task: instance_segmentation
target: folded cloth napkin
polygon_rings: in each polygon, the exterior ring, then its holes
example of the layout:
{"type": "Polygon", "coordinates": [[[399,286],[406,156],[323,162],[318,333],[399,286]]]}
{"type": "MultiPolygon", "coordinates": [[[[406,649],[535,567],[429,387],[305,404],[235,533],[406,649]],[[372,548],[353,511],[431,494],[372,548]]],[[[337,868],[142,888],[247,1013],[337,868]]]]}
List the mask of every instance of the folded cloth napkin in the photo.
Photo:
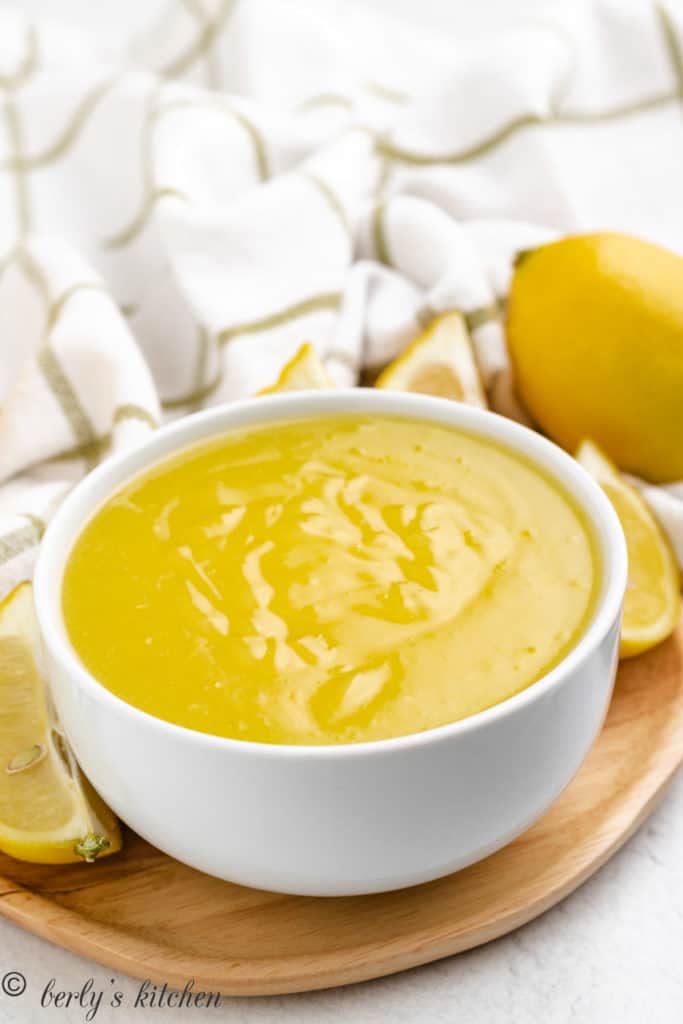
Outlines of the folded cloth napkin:
{"type": "MultiPolygon", "coordinates": [[[[683,252],[683,205],[679,201],[683,145],[683,11],[674,0],[656,5],[640,0],[577,0],[480,42],[434,37],[335,0],[171,0],[147,29],[121,42],[2,11],[0,22],[0,596],[30,573],[41,534],[56,505],[79,478],[108,453],[141,440],[164,419],[248,395],[269,384],[304,340],[312,341],[337,384],[348,385],[397,354],[431,314],[457,306],[467,315],[484,383],[496,408],[519,416],[512,395],[500,312],[515,252],[569,231],[611,228],[629,231],[683,252]]],[[[644,488],[683,561],[683,484],[644,488]]]]}

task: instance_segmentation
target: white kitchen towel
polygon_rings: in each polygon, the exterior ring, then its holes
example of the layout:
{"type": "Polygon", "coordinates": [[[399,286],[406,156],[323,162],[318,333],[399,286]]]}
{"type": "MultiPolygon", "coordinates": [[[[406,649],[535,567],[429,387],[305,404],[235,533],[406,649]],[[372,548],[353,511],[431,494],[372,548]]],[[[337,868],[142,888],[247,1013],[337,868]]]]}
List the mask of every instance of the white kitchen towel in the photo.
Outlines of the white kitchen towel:
{"type": "MultiPolygon", "coordinates": [[[[53,23],[32,24],[18,14],[0,11],[0,596],[30,574],[41,533],[60,500],[79,477],[111,451],[135,443],[164,419],[248,395],[269,384],[303,341],[312,341],[338,385],[349,385],[397,354],[432,313],[457,306],[467,314],[483,379],[495,406],[514,415],[501,317],[514,252],[565,232],[616,227],[683,251],[683,10],[676,0],[581,0],[548,6],[548,15],[478,41],[431,36],[339,0],[170,0],[150,6],[150,24],[121,43],[53,23]]],[[[683,484],[646,490],[683,563],[683,484]]]]}

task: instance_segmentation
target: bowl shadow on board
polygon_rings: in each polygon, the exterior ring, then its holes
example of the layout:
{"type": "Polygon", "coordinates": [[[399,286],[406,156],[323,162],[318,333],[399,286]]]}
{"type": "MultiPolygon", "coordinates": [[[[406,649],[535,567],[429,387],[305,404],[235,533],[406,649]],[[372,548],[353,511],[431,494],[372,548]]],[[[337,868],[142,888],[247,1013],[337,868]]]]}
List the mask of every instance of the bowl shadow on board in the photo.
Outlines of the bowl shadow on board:
{"type": "Polygon", "coordinates": [[[562,899],[601,866],[637,827],[653,807],[683,756],[683,663],[680,633],[653,651],[621,664],[606,724],[578,775],[545,815],[511,844],[480,862],[450,876],[407,889],[367,896],[320,898],[280,895],[221,882],[172,860],[126,829],[124,851],[90,867],[78,865],[56,867],[25,864],[0,854],[0,910],[13,920],[63,945],[130,973],[180,984],[189,976],[213,982],[225,992],[244,995],[306,990],[365,980],[417,965],[487,942],[529,921],[562,899]]]}

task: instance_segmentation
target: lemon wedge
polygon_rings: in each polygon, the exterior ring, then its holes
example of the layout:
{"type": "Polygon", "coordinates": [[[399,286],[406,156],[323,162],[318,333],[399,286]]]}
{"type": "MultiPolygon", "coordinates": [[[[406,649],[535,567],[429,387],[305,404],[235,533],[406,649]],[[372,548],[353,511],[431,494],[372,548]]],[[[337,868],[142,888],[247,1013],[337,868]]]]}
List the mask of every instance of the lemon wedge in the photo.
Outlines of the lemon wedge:
{"type": "Polygon", "coordinates": [[[310,343],[304,343],[290,361],[283,368],[275,384],[259,391],[258,395],[274,394],[287,391],[330,388],[334,387],[334,383],[328,375],[318,354],[310,343]]]}
{"type": "Polygon", "coordinates": [[[93,860],[98,857],[121,849],[121,834],[115,817],[97,795],[82,774],[56,720],[39,669],[39,635],[33,607],[32,586],[26,583],[16,588],[0,606],[0,850],[20,860],[49,864],[58,864],[93,860]]]}
{"type": "Polygon", "coordinates": [[[626,539],[629,564],[627,589],[625,599],[620,651],[621,657],[630,657],[644,652],[662,641],[672,633],[676,626],[680,615],[680,577],[673,551],[649,508],[639,493],[621,475],[614,465],[594,443],[585,440],[579,447],[576,457],[579,462],[601,486],[613,504],[621,523],[626,539]]]}
{"type": "Polygon", "coordinates": [[[458,311],[450,311],[435,318],[401,355],[385,368],[374,385],[379,388],[422,393],[455,400],[485,408],[487,404],[468,332],[463,316],[458,311]]]}

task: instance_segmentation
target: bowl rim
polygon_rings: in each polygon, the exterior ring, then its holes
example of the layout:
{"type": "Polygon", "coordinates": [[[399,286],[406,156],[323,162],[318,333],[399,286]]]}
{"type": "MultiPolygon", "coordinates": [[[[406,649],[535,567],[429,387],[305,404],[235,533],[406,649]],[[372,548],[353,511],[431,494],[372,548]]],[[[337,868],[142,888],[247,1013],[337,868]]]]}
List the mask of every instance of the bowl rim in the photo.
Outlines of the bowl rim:
{"type": "Polygon", "coordinates": [[[80,480],[58,508],[41,541],[34,576],[34,601],[42,641],[65,675],[97,700],[138,721],[138,725],[182,741],[258,757],[328,759],[380,755],[415,749],[476,731],[517,713],[562,684],[593,653],[620,618],[627,579],[627,553],[624,535],[617,515],[602,489],[572,457],[538,432],[494,412],[432,396],[357,388],[328,391],[305,391],[243,399],[211,407],[161,427],[137,445],[113,455],[80,480]],[[69,641],[61,610],[62,578],[70,550],[85,525],[118,488],[153,465],[183,450],[238,427],[304,418],[356,413],[379,414],[440,423],[495,441],[517,453],[539,468],[573,497],[589,523],[599,555],[601,578],[600,589],[591,618],[577,642],[551,670],[513,696],[467,717],[426,730],[383,739],[343,744],[278,744],[219,736],[167,721],[126,702],[97,680],[82,663],[69,641]],[[106,485],[104,496],[93,502],[91,497],[106,485]]]}

